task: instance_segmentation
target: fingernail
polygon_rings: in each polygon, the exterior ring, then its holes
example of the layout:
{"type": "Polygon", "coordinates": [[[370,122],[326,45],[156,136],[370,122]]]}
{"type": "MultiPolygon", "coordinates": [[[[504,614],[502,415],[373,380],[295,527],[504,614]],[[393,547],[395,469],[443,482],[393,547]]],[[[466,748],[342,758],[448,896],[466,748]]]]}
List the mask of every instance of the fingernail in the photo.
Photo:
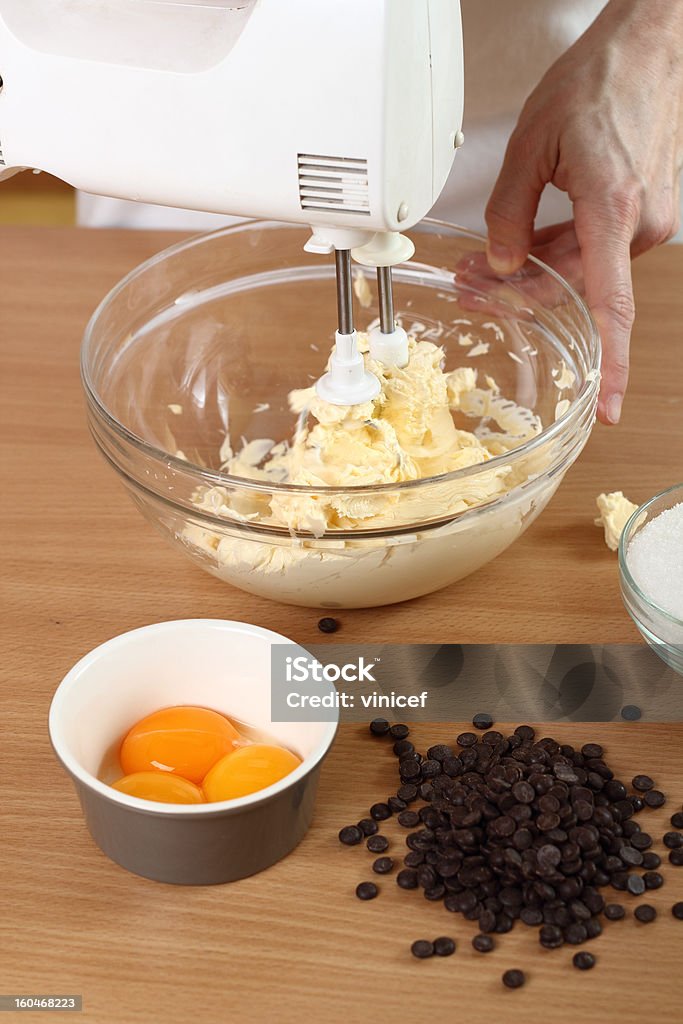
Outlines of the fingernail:
{"type": "Polygon", "coordinates": [[[499,273],[503,274],[512,272],[515,268],[515,261],[513,251],[507,247],[494,242],[488,242],[487,253],[488,261],[492,269],[499,273]]]}
{"type": "Polygon", "coordinates": [[[619,423],[621,412],[623,399],[621,395],[617,394],[613,394],[608,400],[606,408],[607,418],[611,424],[615,424],[619,423]]]}

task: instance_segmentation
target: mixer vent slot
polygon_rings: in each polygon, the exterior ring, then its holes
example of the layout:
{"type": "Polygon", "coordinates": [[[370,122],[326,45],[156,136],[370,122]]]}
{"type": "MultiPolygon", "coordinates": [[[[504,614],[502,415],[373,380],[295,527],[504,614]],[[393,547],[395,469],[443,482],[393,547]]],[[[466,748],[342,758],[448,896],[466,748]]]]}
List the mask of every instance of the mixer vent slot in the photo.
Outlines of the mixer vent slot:
{"type": "Polygon", "coordinates": [[[0,139],[0,166],[6,166],[2,148],[2,142],[0,139]]]}
{"type": "Polygon", "coordinates": [[[303,210],[340,213],[352,215],[370,215],[367,160],[363,159],[306,154],[298,154],[298,173],[300,204],[303,210]]]}

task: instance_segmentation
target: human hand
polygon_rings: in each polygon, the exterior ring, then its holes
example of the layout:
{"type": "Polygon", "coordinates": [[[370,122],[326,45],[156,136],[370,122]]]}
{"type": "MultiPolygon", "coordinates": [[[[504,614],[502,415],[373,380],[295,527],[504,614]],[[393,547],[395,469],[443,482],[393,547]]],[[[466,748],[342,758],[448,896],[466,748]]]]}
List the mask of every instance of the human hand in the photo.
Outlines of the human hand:
{"type": "Polygon", "coordinates": [[[531,250],[575,283],[581,283],[603,339],[602,385],[597,416],[605,423],[618,423],[628,377],[630,335],[635,314],[630,259],[669,239],[679,229],[680,173],[683,162],[683,0],[611,0],[590,28],[550,69],[527,100],[507,149],[504,162],[486,211],[489,234],[488,260],[493,269],[506,275],[518,270],[531,250]],[[534,222],[541,194],[548,182],[567,192],[573,204],[573,221],[534,233],[534,222]]]}

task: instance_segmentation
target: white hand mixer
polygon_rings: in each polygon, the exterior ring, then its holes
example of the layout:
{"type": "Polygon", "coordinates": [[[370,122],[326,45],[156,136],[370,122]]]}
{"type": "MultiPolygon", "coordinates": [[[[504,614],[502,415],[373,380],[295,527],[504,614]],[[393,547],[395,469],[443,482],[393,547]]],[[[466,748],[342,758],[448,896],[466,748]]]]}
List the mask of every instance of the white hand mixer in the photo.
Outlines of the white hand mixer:
{"type": "Polygon", "coordinates": [[[365,369],[354,329],[351,259],[377,270],[380,324],[370,335],[370,355],[386,364],[406,365],[407,335],[394,321],[391,267],[413,256],[414,245],[401,233],[428,214],[446,182],[456,150],[462,144],[463,58],[459,0],[0,0],[0,180],[28,167],[49,172],[87,192],[178,207],[309,224],[313,233],[305,249],[322,254],[336,253],[338,328],[329,372],[317,383],[320,396],[337,405],[353,405],[377,395],[379,381],[365,369]]]}

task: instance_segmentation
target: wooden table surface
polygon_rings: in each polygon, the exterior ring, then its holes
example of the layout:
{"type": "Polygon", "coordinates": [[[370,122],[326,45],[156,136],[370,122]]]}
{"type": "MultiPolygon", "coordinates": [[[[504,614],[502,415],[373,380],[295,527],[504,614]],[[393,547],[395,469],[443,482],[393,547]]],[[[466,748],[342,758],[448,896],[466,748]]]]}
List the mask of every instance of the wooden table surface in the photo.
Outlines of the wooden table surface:
{"type": "MultiPolygon", "coordinates": [[[[573,1021],[641,1022],[657,1015],[678,1019],[683,998],[680,957],[683,924],[673,921],[668,908],[683,897],[683,871],[668,870],[668,884],[651,898],[662,915],[646,932],[631,919],[608,927],[594,946],[600,966],[585,976],[569,967],[570,951],[537,952],[532,929],[517,928],[487,957],[473,955],[471,925],[385,880],[380,900],[364,905],[353,897],[355,883],[368,875],[368,853],[338,846],[335,832],[393,786],[391,758],[375,755],[360,726],[345,726],[325,766],[314,826],[296,853],[262,875],[234,885],[197,890],[168,887],[133,877],[106,860],[86,835],[74,792],[48,746],[46,719],[50,698],[62,675],[85,651],[117,633],[154,621],[191,616],[238,618],[261,623],[303,642],[322,642],[315,611],[285,607],[239,592],[201,572],[170,549],[141,519],[87,435],[78,374],[78,349],[83,328],[97,301],[122,274],[178,236],[151,233],[5,228],[0,231],[0,306],[3,586],[1,798],[3,815],[0,993],[83,993],[86,1019],[100,1022],[229,1022],[360,1021],[370,1016],[402,1021],[417,1018],[524,1021],[540,1012],[552,1024],[573,1021]],[[453,933],[461,948],[450,960],[415,963],[406,951],[414,937],[453,933]],[[529,971],[529,984],[519,992],[502,991],[499,974],[513,965],[529,971]]],[[[626,642],[638,639],[619,599],[616,561],[592,523],[596,494],[620,488],[637,501],[682,478],[683,248],[667,247],[639,260],[635,272],[639,316],[634,339],[632,382],[619,429],[598,428],[549,507],[517,544],[466,582],[429,597],[394,607],[341,613],[342,630],[328,642],[626,642]]],[[[683,799],[683,727],[640,725],[552,725],[547,731],[576,742],[604,738],[615,766],[629,777],[638,770],[654,773],[678,809],[683,799]]],[[[419,726],[420,744],[453,736],[452,728],[419,726]]],[[[671,807],[648,814],[661,835],[671,807]]]]}

